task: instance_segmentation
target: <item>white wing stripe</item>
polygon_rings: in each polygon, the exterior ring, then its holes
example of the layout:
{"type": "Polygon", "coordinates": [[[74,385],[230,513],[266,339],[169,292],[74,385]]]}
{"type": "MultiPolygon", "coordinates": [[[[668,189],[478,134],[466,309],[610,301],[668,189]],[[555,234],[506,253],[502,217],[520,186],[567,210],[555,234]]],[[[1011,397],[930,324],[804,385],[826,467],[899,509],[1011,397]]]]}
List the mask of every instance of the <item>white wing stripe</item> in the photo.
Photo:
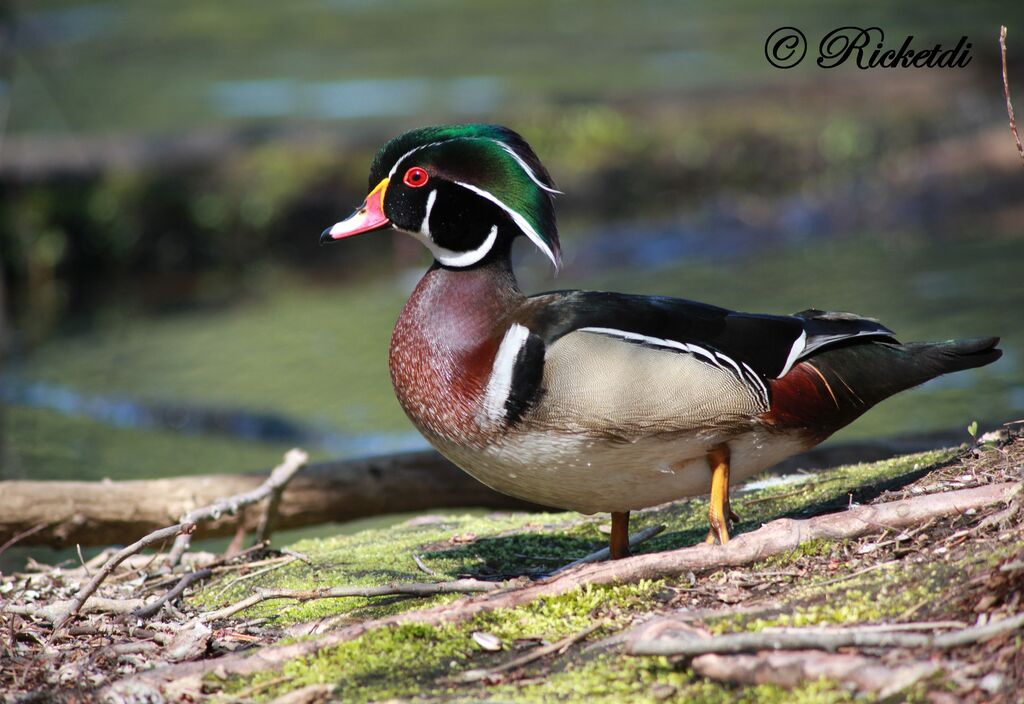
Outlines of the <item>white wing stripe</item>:
{"type": "Polygon", "coordinates": [[[781,372],[779,373],[777,378],[780,378],[788,373],[800,355],[804,350],[806,346],[807,333],[804,329],[798,338],[794,341],[786,362],[781,372]]]}
{"type": "Polygon", "coordinates": [[[483,408],[485,417],[492,421],[498,421],[505,417],[506,410],[505,405],[510,395],[515,363],[519,353],[528,339],[530,332],[528,328],[519,324],[513,324],[505,334],[500,345],[493,364],[490,378],[486,387],[483,408]]]}
{"type": "Polygon", "coordinates": [[[768,390],[760,375],[751,368],[747,363],[743,362],[742,365],[746,371],[748,377],[757,387],[766,407],[770,405],[768,390]]]}

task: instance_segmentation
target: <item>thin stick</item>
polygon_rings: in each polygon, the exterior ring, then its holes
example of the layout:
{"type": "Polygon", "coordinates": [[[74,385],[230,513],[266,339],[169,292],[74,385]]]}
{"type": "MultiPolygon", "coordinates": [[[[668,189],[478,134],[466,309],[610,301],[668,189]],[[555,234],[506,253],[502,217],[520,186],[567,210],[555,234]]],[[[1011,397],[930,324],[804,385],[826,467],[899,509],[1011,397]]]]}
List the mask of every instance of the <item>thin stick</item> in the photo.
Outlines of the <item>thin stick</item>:
{"type": "Polygon", "coordinates": [[[298,558],[291,556],[284,556],[284,558],[271,564],[254,571],[234,578],[229,581],[222,587],[218,591],[214,596],[214,600],[218,598],[237,583],[256,577],[281,568],[298,561],[298,558]]]}
{"type": "Polygon", "coordinates": [[[82,552],[80,543],[76,543],[76,548],[80,563],[87,577],[91,577],[91,573],[86,565],[82,552]]]}
{"type": "Polygon", "coordinates": [[[682,655],[693,656],[706,653],[736,653],[766,650],[786,650],[819,649],[831,651],[843,647],[930,649],[944,650],[988,640],[999,635],[1024,628],[1024,613],[989,623],[989,624],[938,635],[889,632],[855,628],[837,631],[807,630],[780,632],[733,633],[709,638],[692,633],[663,633],[659,638],[639,639],[630,646],[630,653],[636,655],[682,655]]]}
{"type": "MultiPolygon", "coordinates": [[[[903,623],[890,623],[858,625],[856,630],[867,632],[890,632],[953,629],[961,629],[966,628],[967,624],[961,621],[946,620],[944,621],[930,621],[903,623]]],[[[783,627],[766,627],[763,632],[791,632],[793,628],[783,627]]],[[[822,627],[818,630],[825,632],[841,631],[841,628],[822,627]]]]}
{"type": "Polygon", "coordinates": [[[0,548],[0,556],[9,548],[22,540],[43,530],[50,526],[52,522],[43,522],[14,536],[4,543],[0,548]]]}
{"type": "Polygon", "coordinates": [[[896,564],[900,561],[894,560],[875,564],[862,569],[821,582],[813,583],[814,587],[822,587],[842,582],[862,575],[881,568],[896,564]]]}
{"type": "Polygon", "coordinates": [[[558,652],[562,652],[600,628],[607,625],[603,622],[597,622],[578,632],[549,645],[538,648],[522,656],[487,670],[480,669],[470,670],[463,673],[454,680],[465,683],[479,681],[500,673],[516,669],[524,666],[548,655],[558,652]]]}
{"type": "Polygon", "coordinates": [[[418,568],[426,574],[432,576],[436,576],[436,572],[425,564],[420,556],[414,552],[412,555],[414,561],[418,568]]]}
{"type": "Polygon", "coordinates": [[[285,487],[282,485],[272,489],[268,500],[261,515],[255,532],[254,543],[269,542],[280,503],[282,494],[285,487]]]}
{"type": "Polygon", "coordinates": [[[195,525],[191,523],[180,523],[153,532],[136,542],[124,548],[109,559],[90,582],[78,592],[69,605],[66,613],[54,622],[54,628],[50,635],[50,641],[54,638],[68,621],[78,612],[86,601],[98,588],[117,566],[127,558],[154,544],[184,533],[189,533],[194,530],[195,525]]]}
{"type": "Polygon", "coordinates": [[[310,600],[355,597],[367,597],[397,595],[418,596],[429,596],[452,593],[475,593],[495,591],[503,585],[498,582],[491,582],[472,579],[462,579],[448,582],[432,583],[424,583],[392,584],[374,587],[338,587],[309,590],[263,589],[236,603],[201,615],[201,620],[205,622],[226,618],[264,601],[275,599],[292,599],[302,602],[310,600]]]}
{"type": "Polygon", "coordinates": [[[213,574],[211,569],[207,568],[192,572],[181,577],[177,584],[164,595],[152,603],[131,613],[130,618],[145,619],[155,615],[163,608],[164,604],[177,599],[193,582],[210,577],[213,574]]]}
{"type": "MultiPolygon", "coordinates": [[[[217,520],[224,515],[235,515],[240,509],[263,500],[276,491],[282,491],[292,477],[308,462],[308,454],[301,449],[295,448],[285,454],[283,462],[274,469],[266,481],[254,490],[219,500],[207,506],[190,511],[181,518],[181,523],[196,523],[217,520]]],[[[177,565],[190,545],[190,536],[182,535],[177,538],[167,559],[168,566],[173,567],[177,565]]]]}
{"type": "Polygon", "coordinates": [[[813,487],[820,482],[804,482],[796,489],[776,494],[770,494],[749,499],[741,499],[743,507],[759,503],[771,501],[778,499],[786,498],[800,494],[813,487]]]}
{"type": "MultiPolygon", "coordinates": [[[[554,576],[579,565],[602,561],[608,559],[610,555],[610,547],[605,547],[561,567],[551,573],[547,576],[554,576]]],[[[645,528],[630,536],[628,545],[632,548],[659,534],[665,529],[665,525],[658,525],[645,528]]]]}
{"type": "Polygon", "coordinates": [[[1022,161],[1024,161],[1024,144],[1022,144],[1016,125],[1014,112],[1011,100],[1008,80],[1008,76],[1006,52],[1006,38],[1007,28],[1004,26],[1000,26],[1000,42],[1002,70],[1003,86],[1009,120],[1010,128],[1015,140],[1022,161]]]}

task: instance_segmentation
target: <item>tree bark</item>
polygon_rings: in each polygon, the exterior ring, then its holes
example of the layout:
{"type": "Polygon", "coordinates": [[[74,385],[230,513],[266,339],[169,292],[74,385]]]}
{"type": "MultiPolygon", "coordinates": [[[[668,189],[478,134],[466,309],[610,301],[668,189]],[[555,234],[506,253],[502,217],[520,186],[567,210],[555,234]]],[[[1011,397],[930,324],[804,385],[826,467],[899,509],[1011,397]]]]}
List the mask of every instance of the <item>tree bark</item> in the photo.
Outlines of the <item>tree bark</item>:
{"type": "MultiPolygon", "coordinates": [[[[47,527],[22,539],[18,544],[61,547],[77,543],[84,546],[124,544],[179,520],[188,511],[256,488],[267,478],[267,473],[234,475],[228,474],[112,482],[27,481],[0,481],[0,544],[32,527],[47,523],[47,527]]],[[[481,507],[500,509],[526,509],[538,507],[491,490],[432,451],[423,451],[366,459],[329,462],[308,466],[290,482],[281,499],[275,524],[277,530],[378,515],[442,508],[481,507]]],[[[230,535],[237,525],[236,517],[226,516],[221,520],[200,525],[193,537],[202,538],[230,535]]],[[[254,506],[244,513],[248,530],[256,528],[261,510],[254,506]]]]}

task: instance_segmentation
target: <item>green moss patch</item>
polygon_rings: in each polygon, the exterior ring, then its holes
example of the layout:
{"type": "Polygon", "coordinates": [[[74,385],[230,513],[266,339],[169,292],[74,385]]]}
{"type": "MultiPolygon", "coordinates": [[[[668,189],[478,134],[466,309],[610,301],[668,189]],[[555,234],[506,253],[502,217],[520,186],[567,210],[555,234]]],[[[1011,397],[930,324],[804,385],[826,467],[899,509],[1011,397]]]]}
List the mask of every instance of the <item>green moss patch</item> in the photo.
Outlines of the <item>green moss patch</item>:
{"type": "MultiPolygon", "coordinates": [[[[451,579],[466,575],[499,580],[522,575],[539,576],[605,545],[607,537],[598,531],[604,517],[584,517],[571,513],[529,514],[522,513],[420,517],[391,528],[367,530],[351,535],[302,541],[290,547],[308,558],[250,578],[230,574],[210,584],[193,601],[206,610],[237,602],[257,588],[307,589],[336,586],[373,586],[396,582],[418,582],[451,579]],[[416,564],[413,556],[418,554],[434,575],[425,574],[416,564]]],[[[948,452],[932,452],[869,464],[849,466],[817,474],[794,490],[791,485],[774,486],[739,496],[734,502],[743,519],[737,528],[742,533],[781,516],[820,511],[849,502],[850,496],[864,486],[882,484],[950,456],[948,452]]],[[[283,625],[343,614],[362,619],[387,615],[456,599],[455,595],[441,595],[427,599],[385,597],[372,599],[358,597],[297,603],[284,600],[267,601],[241,614],[247,617],[268,617],[272,624],[283,625]]],[[[706,499],[696,498],[635,514],[633,530],[655,524],[666,524],[666,532],[639,547],[637,552],[657,552],[699,543],[707,533],[706,499]]],[[[804,546],[804,553],[817,547],[804,546]]]]}

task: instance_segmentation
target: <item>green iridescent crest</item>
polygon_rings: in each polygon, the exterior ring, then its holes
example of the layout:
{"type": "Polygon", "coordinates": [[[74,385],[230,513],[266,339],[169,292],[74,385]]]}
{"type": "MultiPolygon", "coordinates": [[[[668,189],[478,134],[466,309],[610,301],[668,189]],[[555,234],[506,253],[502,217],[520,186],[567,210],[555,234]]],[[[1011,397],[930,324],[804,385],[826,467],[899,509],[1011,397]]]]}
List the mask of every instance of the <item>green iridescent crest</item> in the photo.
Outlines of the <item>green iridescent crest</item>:
{"type": "Polygon", "coordinates": [[[370,183],[371,188],[384,178],[392,176],[399,168],[415,165],[428,165],[438,174],[495,203],[505,211],[520,230],[551,259],[557,269],[560,265],[560,249],[551,195],[557,193],[547,171],[522,137],[513,131],[499,125],[471,124],[421,128],[404,134],[388,142],[377,155],[371,168],[370,183]]]}

